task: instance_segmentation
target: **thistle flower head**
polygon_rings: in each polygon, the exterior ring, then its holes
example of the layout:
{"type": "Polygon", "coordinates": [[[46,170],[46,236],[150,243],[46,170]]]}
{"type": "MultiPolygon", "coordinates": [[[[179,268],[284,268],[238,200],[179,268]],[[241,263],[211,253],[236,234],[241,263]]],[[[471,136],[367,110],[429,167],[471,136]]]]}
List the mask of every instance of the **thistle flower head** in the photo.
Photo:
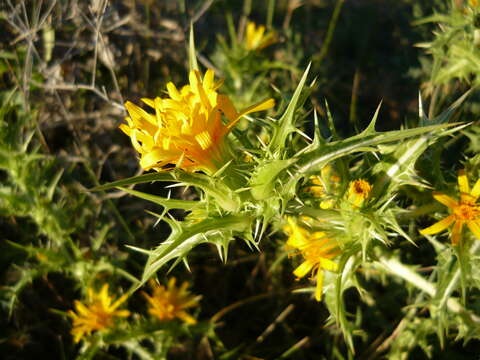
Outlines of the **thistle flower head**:
{"type": "Polygon", "coordinates": [[[311,273],[316,279],[315,297],[317,301],[321,301],[324,274],[323,270],[333,271],[337,271],[337,264],[331,260],[340,253],[337,242],[327,237],[325,233],[321,232],[312,232],[297,225],[293,219],[288,219],[289,225],[284,229],[289,236],[287,243],[287,248],[295,249],[303,256],[303,261],[293,272],[297,278],[302,278],[311,273]]]}
{"type": "Polygon", "coordinates": [[[249,21],[247,25],[246,31],[245,46],[246,49],[251,51],[254,50],[260,50],[271,45],[277,41],[277,35],[273,32],[269,32],[265,34],[265,30],[266,30],[265,26],[261,25],[257,26],[253,21],[249,21]]]}
{"type": "Polygon", "coordinates": [[[460,192],[460,200],[458,201],[442,193],[434,193],[433,197],[451,210],[451,214],[442,220],[420,231],[421,235],[428,235],[438,233],[446,229],[452,224],[454,224],[451,234],[451,240],[453,245],[457,245],[460,241],[463,227],[466,223],[467,226],[478,239],[480,239],[480,204],[476,203],[480,193],[480,178],[475,184],[471,191],[465,170],[460,170],[458,176],[458,184],[460,192]]]}
{"type": "Polygon", "coordinates": [[[369,196],[372,189],[372,187],[368,181],[362,179],[358,179],[350,182],[347,197],[348,201],[356,207],[360,207],[369,196]]]}
{"type": "Polygon", "coordinates": [[[204,171],[211,174],[228,161],[228,155],[224,145],[224,138],[241,117],[249,113],[268,109],[274,106],[273,99],[262,101],[238,112],[228,96],[220,94],[216,91],[222,85],[222,81],[214,82],[214,74],[213,70],[208,70],[202,80],[199,70],[191,70],[189,77],[189,85],[183,86],[180,90],[171,82],[167,84],[168,98],[141,99],[146,105],[153,109],[153,114],[128,101],[125,106],[129,114],[126,118],[127,124],[121,124],[120,129],[130,137],[133,146],[140,153],[140,166],[146,170],[154,169],[159,171],[168,165],[174,165],[185,170],[204,171]],[[227,124],[223,123],[222,116],[228,120],[227,124]]]}
{"type": "Polygon", "coordinates": [[[74,337],[75,343],[78,343],[85,335],[89,335],[95,331],[100,331],[111,328],[114,324],[114,317],[125,317],[129,316],[129,311],[116,309],[127,299],[128,295],[124,295],[114,302],[112,297],[109,296],[108,291],[108,284],[105,284],[99,293],[95,293],[92,288],[88,288],[87,301],[84,305],[81,301],[75,301],[74,305],[77,312],[70,310],[68,313],[73,320],[73,325],[71,333],[74,337]]]}
{"type": "Polygon", "coordinates": [[[185,282],[179,287],[176,286],[176,278],[171,278],[168,283],[167,287],[157,284],[153,281],[149,282],[153,290],[152,296],[144,292],[142,293],[150,305],[148,311],[152,315],[161,321],[173,320],[174,318],[178,318],[184,321],[188,324],[195,324],[196,320],[184,310],[198,305],[200,297],[191,295],[187,289],[189,287],[189,283],[185,282]]]}

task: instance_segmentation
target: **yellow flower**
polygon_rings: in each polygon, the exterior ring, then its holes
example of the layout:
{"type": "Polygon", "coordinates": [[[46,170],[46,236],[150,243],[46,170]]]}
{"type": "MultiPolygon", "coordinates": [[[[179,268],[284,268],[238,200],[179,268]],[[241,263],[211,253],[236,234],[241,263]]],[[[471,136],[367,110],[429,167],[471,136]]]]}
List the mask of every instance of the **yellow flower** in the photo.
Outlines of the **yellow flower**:
{"type": "Polygon", "coordinates": [[[269,46],[277,41],[276,33],[272,32],[265,34],[265,26],[261,25],[257,27],[255,23],[250,20],[247,25],[246,31],[245,48],[248,50],[259,50],[269,46]]]}
{"type": "Polygon", "coordinates": [[[336,175],[332,174],[332,169],[331,165],[327,165],[321,169],[321,174],[319,177],[318,175],[310,176],[309,180],[311,185],[306,188],[306,191],[312,194],[316,198],[326,198],[320,202],[320,208],[324,209],[324,210],[333,208],[335,205],[335,200],[331,198],[327,198],[326,188],[325,187],[325,182],[331,183],[334,186],[338,185],[340,178],[336,175]]]}
{"type": "Polygon", "coordinates": [[[475,184],[471,192],[465,170],[459,170],[458,182],[460,193],[460,201],[455,200],[445,194],[439,193],[434,193],[433,197],[438,201],[451,209],[451,214],[447,217],[431,226],[420,231],[421,235],[428,235],[438,233],[444,230],[454,223],[451,235],[451,240],[453,245],[457,245],[460,241],[463,226],[465,223],[475,236],[480,240],[480,204],[476,203],[480,193],[480,178],[475,184]]]}
{"type": "Polygon", "coordinates": [[[189,285],[188,282],[184,282],[180,287],[176,287],[176,278],[171,278],[168,283],[167,287],[159,285],[153,281],[149,282],[153,289],[153,293],[151,296],[143,291],[144,298],[146,298],[150,306],[148,310],[150,314],[162,321],[166,321],[178,318],[184,321],[188,324],[195,324],[197,321],[184,310],[191,307],[197,306],[200,296],[194,296],[189,293],[187,289],[189,285]]]}
{"type": "Polygon", "coordinates": [[[316,282],[315,297],[317,301],[321,301],[324,274],[323,273],[324,270],[333,271],[337,271],[338,265],[330,259],[337,256],[340,252],[336,241],[327,237],[325,233],[321,232],[311,232],[297,225],[292,219],[288,219],[289,225],[284,228],[289,236],[287,243],[287,248],[298,249],[304,260],[293,272],[297,278],[303,278],[309,273],[316,277],[316,282]]]}
{"type": "Polygon", "coordinates": [[[99,293],[95,293],[92,288],[88,288],[88,299],[86,305],[77,300],[74,302],[76,312],[70,309],[68,313],[73,320],[73,327],[70,333],[74,336],[74,340],[77,344],[85,335],[89,335],[94,331],[100,331],[113,327],[113,317],[125,317],[129,316],[129,311],[125,310],[115,310],[127,299],[128,295],[126,294],[121,297],[116,301],[112,303],[112,297],[109,296],[108,291],[108,284],[105,284],[99,293]]]}
{"type": "Polygon", "coordinates": [[[370,183],[363,179],[359,179],[350,182],[349,187],[347,198],[349,202],[351,202],[355,207],[360,207],[368,197],[372,189],[370,183]]]}
{"type": "Polygon", "coordinates": [[[124,104],[130,116],[126,117],[127,124],[121,124],[120,129],[129,136],[134,147],[140,154],[140,164],[144,170],[154,169],[160,172],[166,165],[174,165],[185,170],[202,171],[213,173],[226,162],[224,144],[224,138],[244,115],[254,112],[268,109],[274,106],[274,99],[269,99],[255,104],[239,112],[235,108],[228,96],[217,93],[217,89],[222,85],[222,81],[214,82],[214,73],[210,68],[202,79],[199,71],[194,70],[189,73],[189,85],[185,85],[179,91],[172,82],[167,84],[168,98],[142,99],[144,103],[153,109],[154,113],[147,112],[138,106],[128,101],[124,104]],[[224,124],[222,120],[222,114],[229,120],[228,124],[224,124]]]}
{"type": "Polygon", "coordinates": [[[310,179],[311,186],[307,187],[307,191],[317,198],[323,197],[325,194],[325,189],[324,185],[319,177],[320,176],[310,176],[309,181],[310,179]]]}

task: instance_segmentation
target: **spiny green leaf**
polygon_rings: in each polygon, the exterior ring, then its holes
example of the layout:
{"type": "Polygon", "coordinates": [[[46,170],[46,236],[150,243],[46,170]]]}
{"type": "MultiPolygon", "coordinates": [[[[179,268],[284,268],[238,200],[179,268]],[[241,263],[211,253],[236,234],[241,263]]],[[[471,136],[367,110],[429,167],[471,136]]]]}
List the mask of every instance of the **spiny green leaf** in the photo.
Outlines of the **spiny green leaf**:
{"type": "Polygon", "coordinates": [[[271,196],[275,185],[275,179],[279,173],[295,161],[291,159],[289,160],[276,160],[268,161],[262,164],[258,165],[256,172],[252,175],[251,182],[251,193],[254,199],[259,200],[264,200],[271,196]]]}
{"type": "Polygon", "coordinates": [[[117,188],[139,198],[147,200],[160,205],[168,209],[178,209],[191,210],[201,205],[199,201],[193,201],[172,199],[166,198],[137,191],[122,187],[117,188]]]}
{"type": "Polygon", "coordinates": [[[296,130],[295,121],[295,111],[308,74],[311,64],[309,64],[302,77],[299,83],[287,108],[282,116],[278,121],[275,127],[274,133],[271,141],[269,147],[271,149],[272,153],[279,149],[283,149],[286,140],[289,134],[296,130]]]}
{"type": "Polygon", "coordinates": [[[221,234],[227,237],[231,237],[232,232],[242,233],[250,230],[252,221],[249,217],[229,215],[221,218],[213,218],[211,217],[193,225],[166,219],[172,229],[170,236],[160,245],[155,249],[149,252],[149,257],[141,280],[137,287],[141,287],[150,277],[164,265],[171,260],[185,257],[192,248],[201,243],[210,242],[209,237],[212,235],[221,234]]]}
{"type": "Polygon", "coordinates": [[[90,191],[100,191],[118,187],[124,187],[129,185],[152,182],[159,181],[166,182],[164,181],[176,182],[182,185],[190,185],[195,186],[203,190],[208,195],[216,199],[219,206],[220,206],[227,211],[236,211],[240,205],[239,196],[222,182],[221,180],[212,178],[206,175],[195,173],[188,173],[178,169],[173,171],[163,172],[151,173],[116,181],[90,189],[90,191]]]}

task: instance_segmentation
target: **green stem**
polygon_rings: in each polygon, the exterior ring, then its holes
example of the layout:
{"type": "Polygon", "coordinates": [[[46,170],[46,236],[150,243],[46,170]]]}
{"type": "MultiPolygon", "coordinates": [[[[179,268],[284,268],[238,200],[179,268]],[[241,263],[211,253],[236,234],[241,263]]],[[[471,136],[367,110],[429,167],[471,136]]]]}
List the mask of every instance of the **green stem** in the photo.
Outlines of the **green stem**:
{"type": "Polygon", "coordinates": [[[345,0],[338,0],[336,4],[336,6],[334,10],[328,27],[326,36],[322,47],[319,54],[316,58],[315,61],[319,63],[321,62],[328,52],[330,44],[332,40],[334,31],[335,30],[339,15],[342,7],[345,0]]]}

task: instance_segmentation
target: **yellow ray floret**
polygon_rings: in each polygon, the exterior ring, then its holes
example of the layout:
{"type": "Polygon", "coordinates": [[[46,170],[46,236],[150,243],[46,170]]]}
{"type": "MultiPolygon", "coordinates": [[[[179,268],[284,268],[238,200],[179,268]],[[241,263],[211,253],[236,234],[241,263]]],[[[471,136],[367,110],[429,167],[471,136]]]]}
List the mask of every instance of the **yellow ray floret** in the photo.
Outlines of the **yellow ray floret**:
{"type": "Polygon", "coordinates": [[[458,201],[442,193],[434,193],[433,197],[451,210],[451,214],[445,218],[431,226],[420,231],[421,234],[428,235],[438,233],[446,229],[454,223],[451,235],[451,240],[453,245],[457,245],[460,241],[463,227],[466,223],[467,226],[478,239],[480,239],[480,204],[476,203],[480,193],[480,178],[475,184],[471,191],[465,170],[460,170],[458,177],[458,185],[460,192],[460,200],[458,201]]]}
{"type": "Polygon", "coordinates": [[[125,317],[129,316],[129,311],[116,309],[127,299],[128,295],[124,295],[114,302],[112,297],[109,296],[108,291],[108,284],[105,284],[99,293],[95,293],[92,288],[88,288],[88,298],[85,304],[76,300],[74,304],[76,312],[71,309],[68,313],[73,320],[73,326],[71,332],[76,343],[80,341],[85,335],[89,336],[92,332],[109,329],[113,326],[115,317],[125,317]]]}
{"type": "Polygon", "coordinates": [[[257,26],[254,22],[249,21],[246,29],[245,48],[248,50],[260,50],[271,45],[277,41],[276,33],[272,32],[265,33],[265,26],[261,25],[257,26]]]}
{"type": "Polygon", "coordinates": [[[303,261],[293,272],[297,278],[302,278],[311,273],[316,279],[315,299],[321,302],[324,274],[324,270],[335,272],[338,267],[336,263],[331,260],[341,253],[336,241],[327,237],[325,233],[321,232],[312,232],[297,225],[293,219],[288,219],[289,225],[284,229],[289,236],[287,243],[287,248],[298,250],[303,257],[303,261]]]}
{"type": "Polygon", "coordinates": [[[127,124],[121,124],[120,129],[130,137],[133,146],[140,153],[140,166],[146,170],[154,169],[159,171],[168,165],[173,165],[186,170],[213,172],[225,162],[224,138],[242,116],[254,112],[265,110],[274,106],[274,99],[269,99],[250,106],[239,112],[235,108],[229,97],[218,93],[217,89],[222,85],[222,81],[214,82],[214,72],[209,68],[202,79],[199,71],[194,70],[189,73],[189,84],[179,89],[171,82],[167,84],[168,97],[151,99],[145,98],[141,100],[152,109],[151,113],[128,101],[124,104],[129,115],[126,119],[127,124]],[[223,122],[222,117],[227,118],[227,124],[223,122]]]}
{"type": "Polygon", "coordinates": [[[159,320],[162,321],[169,321],[178,318],[184,321],[188,324],[195,324],[196,320],[184,310],[192,307],[197,306],[200,296],[194,296],[189,293],[187,289],[189,285],[188,282],[184,282],[180,287],[176,287],[176,278],[171,278],[168,283],[167,287],[157,284],[153,281],[149,282],[153,290],[152,296],[144,292],[143,294],[149,304],[148,312],[159,320]]]}

